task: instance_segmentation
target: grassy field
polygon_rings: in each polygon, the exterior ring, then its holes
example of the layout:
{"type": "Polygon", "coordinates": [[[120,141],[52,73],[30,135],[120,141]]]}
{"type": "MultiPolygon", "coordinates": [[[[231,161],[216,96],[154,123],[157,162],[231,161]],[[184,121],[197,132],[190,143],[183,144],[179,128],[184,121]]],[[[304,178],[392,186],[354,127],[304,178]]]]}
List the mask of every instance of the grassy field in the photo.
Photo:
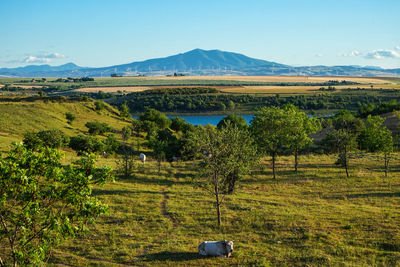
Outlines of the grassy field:
{"type": "MultiPolygon", "coordinates": [[[[278,163],[278,179],[272,179],[270,164],[267,157],[246,177],[240,182],[235,194],[228,196],[222,208],[223,225],[219,230],[216,226],[216,216],[212,197],[191,185],[190,181],[196,174],[195,162],[164,163],[159,174],[155,163],[152,159],[144,165],[137,160],[134,174],[128,178],[119,178],[116,182],[93,188],[93,194],[109,205],[109,213],[100,217],[90,233],[65,242],[52,251],[48,264],[54,266],[226,266],[230,265],[245,266],[400,266],[400,160],[393,160],[389,179],[383,176],[383,163],[367,158],[351,160],[350,178],[345,178],[344,170],[335,166],[336,155],[309,155],[301,157],[299,173],[293,172],[293,157],[280,157],[278,163]],[[205,258],[197,255],[197,247],[203,240],[218,240],[233,239],[235,251],[232,258],[205,258]]],[[[36,101],[8,103],[0,102],[1,150],[7,150],[11,141],[21,141],[24,131],[57,128],[70,135],[86,132],[85,122],[96,120],[109,123],[117,131],[129,123],[120,119],[116,110],[109,106],[102,112],[95,111],[93,101],[66,103],[36,101]],[[66,121],[65,114],[68,110],[78,117],[70,126],[66,121]]],[[[116,169],[115,157],[100,157],[98,165],[107,164],[116,169]]],[[[76,153],[67,148],[65,163],[78,159],[76,153]]]]}
{"type": "Polygon", "coordinates": [[[195,171],[193,163],[164,164],[161,173],[157,173],[155,162],[137,163],[136,172],[132,177],[95,189],[93,193],[110,206],[109,214],[101,217],[91,233],[68,242],[53,251],[49,263],[56,265],[137,266],[280,266],[284,265],[295,266],[395,266],[400,264],[400,197],[399,162],[395,162],[390,178],[383,178],[381,163],[365,159],[352,162],[351,177],[346,179],[342,169],[334,167],[335,156],[311,156],[303,156],[300,170],[297,174],[293,172],[292,157],[282,157],[279,162],[279,174],[276,180],[272,180],[269,163],[265,161],[242,181],[236,193],[227,198],[222,210],[224,227],[217,228],[212,198],[199,189],[194,189],[189,182],[195,171]],[[197,247],[203,240],[220,240],[225,239],[234,240],[235,251],[232,258],[206,258],[197,255],[197,247]]]}
{"type": "Polygon", "coordinates": [[[83,133],[87,130],[85,123],[91,121],[100,121],[108,123],[114,129],[119,130],[130,123],[121,119],[117,110],[109,105],[106,105],[107,108],[100,112],[95,110],[94,101],[66,103],[52,102],[45,103],[41,100],[33,102],[0,102],[0,151],[8,150],[11,143],[21,141],[25,132],[30,131],[38,131],[48,129],[59,129],[68,135],[77,135],[83,133]],[[65,115],[67,111],[77,116],[71,125],[68,124],[65,115]]]}

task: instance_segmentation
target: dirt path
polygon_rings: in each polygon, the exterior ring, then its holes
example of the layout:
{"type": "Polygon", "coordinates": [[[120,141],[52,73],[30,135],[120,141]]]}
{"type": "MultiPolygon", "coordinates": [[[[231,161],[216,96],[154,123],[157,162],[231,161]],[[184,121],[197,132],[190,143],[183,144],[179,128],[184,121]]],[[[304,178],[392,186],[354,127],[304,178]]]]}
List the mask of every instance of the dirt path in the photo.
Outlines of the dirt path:
{"type": "MultiPolygon", "coordinates": [[[[160,204],[160,208],[162,216],[168,220],[172,223],[172,227],[175,228],[177,227],[178,223],[174,217],[167,211],[167,202],[169,198],[168,193],[164,191],[172,186],[172,184],[170,184],[163,188],[162,188],[161,192],[163,196],[163,198],[160,204]]],[[[174,182],[178,181],[178,180],[175,174],[174,177],[174,182]]]]}

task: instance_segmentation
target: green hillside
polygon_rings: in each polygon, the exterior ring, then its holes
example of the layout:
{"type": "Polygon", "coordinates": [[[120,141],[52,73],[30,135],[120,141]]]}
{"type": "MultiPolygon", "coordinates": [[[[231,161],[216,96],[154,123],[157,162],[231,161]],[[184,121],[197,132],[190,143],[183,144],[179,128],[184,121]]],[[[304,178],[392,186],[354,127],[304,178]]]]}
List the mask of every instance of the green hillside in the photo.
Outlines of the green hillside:
{"type": "Polygon", "coordinates": [[[48,129],[59,129],[69,136],[76,135],[87,132],[87,128],[84,126],[87,121],[99,121],[108,123],[114,129],[119,130],[130,123],[120,118],[118,111],[114,108],[106,104],[106,108],[101,111],[96,111],[95,106],[93,101],[71,102],[57,102],[37,100],[33,102],[0,102],[0,150],[8,150],[12,141],[21,141],[25,132],[30,131],[38,131],[48,129]],[[67,123],[66,114],[68,112],[74,114],[76,118],[71,125],[67,123]]]}

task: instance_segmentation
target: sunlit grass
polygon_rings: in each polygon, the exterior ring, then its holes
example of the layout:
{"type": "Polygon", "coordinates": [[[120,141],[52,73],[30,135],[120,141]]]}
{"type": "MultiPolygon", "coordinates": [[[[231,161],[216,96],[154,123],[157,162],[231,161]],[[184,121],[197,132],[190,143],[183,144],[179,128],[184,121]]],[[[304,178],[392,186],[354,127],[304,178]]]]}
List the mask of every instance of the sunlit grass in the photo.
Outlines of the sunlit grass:
{"type": "Polygon", "coordinates": [[[299,172],[293,172],[292,157],[281,157],[279,161],[278,179],[272,179],[269,163],[266,159],[247,177],[241,183],[235,194],[228,196],[222,209],[223,225],[219,230],[216,226],[216,216],[212,198],[199,189],[193,188],[188,181],[195,173],[194,163],[164,163],[159,174],[155,162],[137,163],[135,174],[127,179],[121,179],[116,182],[94,190],[94,194],[110,206],[109,214],[101,217],[91,234],[68,242],[56,250],[50,262],[77,265],[98,264],[106,266],[112,264],[143,266],[199,266],[222,265],[314,265],[382,265],[393,266],[400,263],[400,240],[399,231],[400,201],[399,162],[394,162],[390,178],[384,178],[381,168],[381,163],[366,159],[352,160],[351,178],[346,178],[343,169],[335,167],[335,156],[312,155],[302,157],[299,172]],[[201,241],[229,239],[235,241],[235,249],[232,259],[204,258],[197,255],[197,246],[201,241]]]}

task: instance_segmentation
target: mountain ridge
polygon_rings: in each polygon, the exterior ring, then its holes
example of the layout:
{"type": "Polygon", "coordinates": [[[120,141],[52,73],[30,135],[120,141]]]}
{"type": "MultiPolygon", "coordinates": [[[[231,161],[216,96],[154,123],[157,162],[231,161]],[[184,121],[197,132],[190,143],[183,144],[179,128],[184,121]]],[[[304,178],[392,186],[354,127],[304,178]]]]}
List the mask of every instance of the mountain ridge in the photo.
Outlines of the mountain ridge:
{"type": "Polygon", "coordinates": [[[239,53],[222,51],[217,49],[211,50],[204,50],[197,48],[186,52],[161,58],[156,58],[124,64],[110,66],[93,68],[89,67],[81,67],[71,62],[59,66],[41,65],[30,65],[22,67],[12,68],[0,68],[0,76],[19,77],[79,77],[83,76],[100,77],[109,77],[113,74],[120,76],[162,76],[180,73],[186,75],[202,75],[206,76],[215,75],[244,75],[269,76],[273,75],[282,76],[369,76],[390,76],[395,77],[400,76],[400,69],[384,69],[372,66],[326,66],[322,65],[314,66],[305,66],[295,67],[275,62],[259,59],[249,57],[239,53]]]}

